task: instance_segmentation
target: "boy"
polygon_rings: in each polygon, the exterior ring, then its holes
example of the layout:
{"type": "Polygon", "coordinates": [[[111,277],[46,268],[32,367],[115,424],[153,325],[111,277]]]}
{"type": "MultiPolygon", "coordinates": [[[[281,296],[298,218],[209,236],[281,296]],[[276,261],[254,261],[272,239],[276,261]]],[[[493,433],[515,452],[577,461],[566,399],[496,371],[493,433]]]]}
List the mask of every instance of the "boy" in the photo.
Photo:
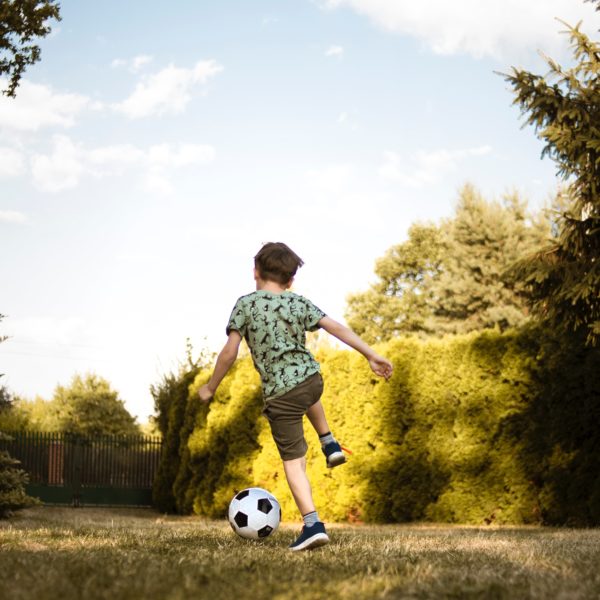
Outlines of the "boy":
{"type": "Polygon", "coordinates": [[[305,263],[284,243],[266,243],[255,257],[254,277],[257,291],[237,299],[226,330],[228,339],[218,357],[211,380],[198,391],[200,399],[206,403],[213,397],[221,381],[236,359],[241,339],[245,338],[250,349],[254,364],[261,378],[265,407],[263,412],[269,421],[273,437],[281,456],[287,481],[304,522],[300,536],[289,548],[295,551],[321,546],[329,542],[324,524],[320,522],[313,501],[310,484],[306,474],[306,443],[303,432],[302,418],[305,413],[319,436],[328,469],[343,464],[346,459],[339,444],[331,434],[320,398],[323,388],[319,364],[305,346],[305,332],[321,328],[364,355],[374,373],[387,379],[392,375],[392,365],[388,360],[378,355],[358,336],[346,327],[327,316],[307,299],[289,291],[297,270],[305,263]]]}

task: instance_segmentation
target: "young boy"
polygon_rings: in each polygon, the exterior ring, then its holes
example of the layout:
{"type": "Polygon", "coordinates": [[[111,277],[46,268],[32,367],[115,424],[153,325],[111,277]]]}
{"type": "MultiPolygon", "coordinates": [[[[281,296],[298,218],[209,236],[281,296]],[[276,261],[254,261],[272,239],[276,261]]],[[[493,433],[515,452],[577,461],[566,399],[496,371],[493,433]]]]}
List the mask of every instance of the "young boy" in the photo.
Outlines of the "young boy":
{"type": "Polygon", "coordinates": [[[289,486],[304,522],[304,526],[299,537],[289,548],[294,551],[314,548],[328,543],[329,539],[323,523],[319,521],[306,472],[306,458],[307,445],[304,437],[302,420],[305,413],[319,436],[328,467],[332,468],[345,462],[345,457],[340,446],[331,433],[320,398],[323,388],[319,364],[305,346],[305,332],[321,328],[364,355],[374,373],[387,379],[392,375],[392,363],[374,352],[361,338],[346,327],[329,317],[307,299],[288,290],[292,284],[296,271],[305,263],[284,243],[266,243],[255,257],[254,277],[257,291],[237,299],[226,330],[228,339],[218,357],[211,380],[199,390],[199,396],[204,403],[210,401],[223,378],[235,361],[242,338],[246,339],[256,368],[261,378],[265,408],[263,412],[269,421],[273,437],[283,461],[284,470],[289,486]]]}

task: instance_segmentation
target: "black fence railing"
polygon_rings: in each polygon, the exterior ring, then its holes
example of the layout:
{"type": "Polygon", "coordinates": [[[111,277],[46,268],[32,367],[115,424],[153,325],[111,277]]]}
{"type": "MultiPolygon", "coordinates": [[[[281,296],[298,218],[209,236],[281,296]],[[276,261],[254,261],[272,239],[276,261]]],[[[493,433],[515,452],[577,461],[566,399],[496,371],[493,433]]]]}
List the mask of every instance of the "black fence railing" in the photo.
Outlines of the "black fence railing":
{"type": "Polygon", "coordinates": [[[100,504],[150,506],[152,485],[160,458],[162,443],[161,438],[146,436],[82,436],[60,433],[26,432],[6,432],[12,439],[0,441],[0,450],[4,449],[21,462],[21,468],[29,474],[28,493],[40,498],[43,502],[57,504],[100,504]]]}

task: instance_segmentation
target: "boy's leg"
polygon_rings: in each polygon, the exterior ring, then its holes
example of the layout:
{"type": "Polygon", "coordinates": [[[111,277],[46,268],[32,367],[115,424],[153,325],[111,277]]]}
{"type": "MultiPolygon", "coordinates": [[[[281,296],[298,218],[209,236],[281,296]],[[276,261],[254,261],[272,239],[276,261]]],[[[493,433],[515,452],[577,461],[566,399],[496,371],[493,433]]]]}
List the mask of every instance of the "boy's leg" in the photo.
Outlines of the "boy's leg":
{"type": "Polygon", "coordinates": [[[293,551],[300,551],[315,548],[330,543],[324,524],[318,520],[318,516],[315,509],[310,484],[306,474],[306,460],[304,456],[300,458],[283,461],[284,469],[288,483],[305,524],[299,536],[288,548],[293,551]]]}
{"type": "Polygon", "coordinates": [[[303,455],[303,457],[295,459],[283,461],[284,470],[288,484],[301,514],[305,515],[316,510],[314,505],[310,483],[306,474],[306,459],[303,455]]]}
{"type": "Polygon", "coordinates": [[[319,436],[325,435],[330,432],[321,400],[320,399],[308,408],[306,415],[319,436]]]}
{"type": "Polygon", "coordinates": [[[324,409],[320,400],[319,400],[308,409],[306,414],[319,436],[321,444],[322,450],[326,457],[327,467],[330,468],[343,464],[346,460],[344,455],[340,446],[331,433],[326,419],[324,409]]]}

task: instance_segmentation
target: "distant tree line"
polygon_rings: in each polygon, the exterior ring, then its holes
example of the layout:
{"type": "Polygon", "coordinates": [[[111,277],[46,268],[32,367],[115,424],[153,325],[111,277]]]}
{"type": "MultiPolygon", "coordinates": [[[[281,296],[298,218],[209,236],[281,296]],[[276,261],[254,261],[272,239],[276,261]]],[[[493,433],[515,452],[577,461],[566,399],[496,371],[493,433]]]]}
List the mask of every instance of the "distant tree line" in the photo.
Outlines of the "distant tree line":
{"type": "Polygon", "coordinates": [[[117,391],[113,390],[108,381],[97,375],[90,373],[85,375],[75,374],[69,386],[58,385],[50,401],[39,397],[33,400],[11,398],[0,411],[0,430],[9,431],[39,431],[60,432],[84,435],[131,435],[140,434],[141,430],[135,419],[127,410],[117,391]]]}

